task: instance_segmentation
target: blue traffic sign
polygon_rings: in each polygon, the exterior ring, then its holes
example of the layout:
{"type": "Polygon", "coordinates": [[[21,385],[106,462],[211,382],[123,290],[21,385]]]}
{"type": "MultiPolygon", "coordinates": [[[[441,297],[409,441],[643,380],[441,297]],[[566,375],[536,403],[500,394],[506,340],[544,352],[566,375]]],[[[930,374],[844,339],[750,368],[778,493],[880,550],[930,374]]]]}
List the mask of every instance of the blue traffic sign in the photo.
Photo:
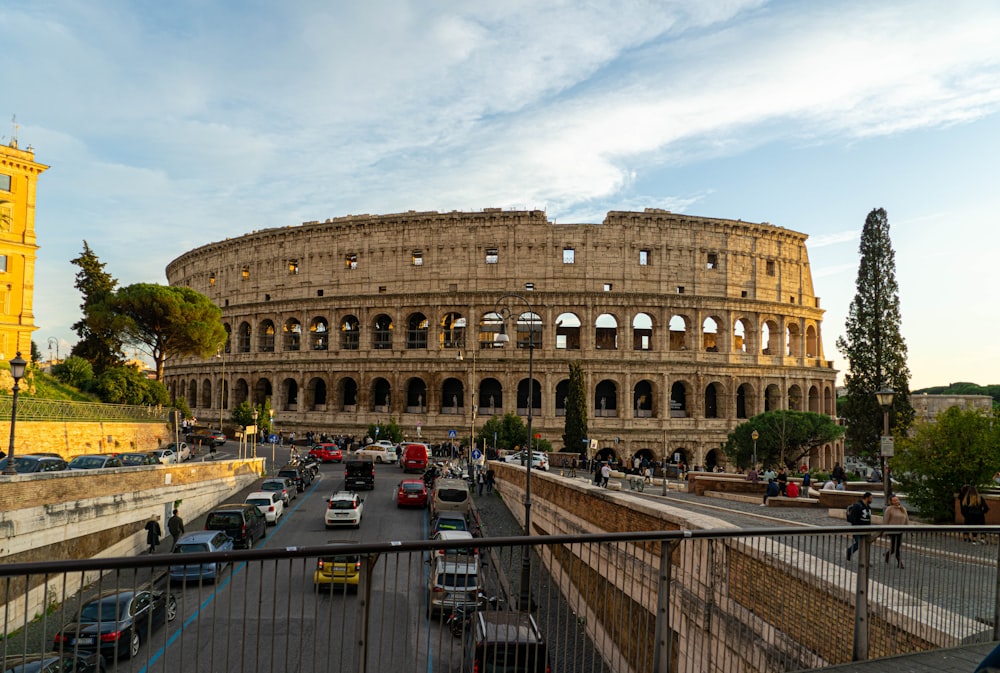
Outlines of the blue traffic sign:
{"type": "Polygon", "coordinates": [[[448,431],[448,437],[451,439],[457,438],[457,431],[453,429],[448,431]]]}
{"type": "Polygon", "coordinates": [[[267,442],[270,443],[276,443],[278,442],[278,438],[277,434],[272,434],[268,436],[267,442]]]}
{"type": "Polygon", "coordinates": [[[482,451],[478,449],[474,449],[471,454],[471,458],[476,461],[481,460],[483,456],[482,451]]]}

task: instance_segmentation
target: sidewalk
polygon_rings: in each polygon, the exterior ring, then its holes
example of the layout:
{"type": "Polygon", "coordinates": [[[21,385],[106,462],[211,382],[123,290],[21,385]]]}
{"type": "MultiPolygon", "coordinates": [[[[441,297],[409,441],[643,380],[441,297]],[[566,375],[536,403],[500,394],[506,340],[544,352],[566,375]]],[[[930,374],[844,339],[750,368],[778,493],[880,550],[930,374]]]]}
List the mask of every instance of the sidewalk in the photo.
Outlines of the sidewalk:
{"type": "Polygon", "coordinates": [[[995,647],[996,643],[981,643],[957,648],[943,649],[927,652],[880,659],[872,661],[859,662],[809,670],[816,671],[847,673],[973,673],[980,662],[995,647]]]}

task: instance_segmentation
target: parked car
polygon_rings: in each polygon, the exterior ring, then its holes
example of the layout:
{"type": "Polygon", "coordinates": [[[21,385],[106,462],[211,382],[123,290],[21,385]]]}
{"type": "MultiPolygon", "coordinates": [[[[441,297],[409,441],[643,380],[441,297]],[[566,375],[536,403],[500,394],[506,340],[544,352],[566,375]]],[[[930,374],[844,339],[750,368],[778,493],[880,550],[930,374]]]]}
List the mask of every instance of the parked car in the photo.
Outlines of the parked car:
{"type": "Polygon", "coordinates": [[[377,447],[386,449],[388,451],[395,451],[395,445],[391,440],[384,440],[379,440],[368,446],[371,447],[377,447]]]}
{"type": "Polygon", "coordinates": [[[291,500],[297,498],[297,489],[290,479],[282,477],[266,479],[260,485],[260,491],[272,491],[281,493],[285,506],[288,507],[291,500]]]}
{"type": "MultiPolygon", "coordinates": [[[[333,586],[339,586],[356,591],[359,583],[361,567],[361,556],[356,553],[342,553],[328,556],[321,556],[317,561],[317,566],[314,572],[314,585],[319,589],[325,587],[332,590],[333,586]]],[[[344,541],[330,541],[331,544],[342,544],[344,541]]]]}
{"type": "Polygon", "coordinates": [[[54,652],[25,654],[9,652],[3,656],[3,673],[105,673],[104,657],[96,652],[74,652],[70,650],[62,652],[54,652]]]}
{"type": "Polygon", "coordinates": [[[297,492],[303,492],[307,486],[311,483],[311,473],[304,469],[297,466],[287,465],[278,470],[277,477],[284,477],[290,479],[295,485],[297,492]]]}
{"type": "Polygon", "coordinates": [[[351,525],[359,529],[363,514],[364,500],[355,493],[348,491],[339,491],[327,499],[328,506],[324,516],[325,527],[330,528],[341,525],[351,525]]]}
{"type": "Polygon", "coordinates": [[[439,530],[430,538],[435,541],[468,541],[469,546],[465,547],[450,549],[438,549],[433,552],[434,555],[456,560],[460,557],[477,557],[479,553],[478,548],[473,545],[474,536],[469,531],[449,530],[439,530]]]}
{"type": "MultiPolygon", "coordinates": [[[[18,474],[47,472],[56,471],[63,471],[68,469],[68,463],[60,457],[46,456],[30,454],[26,455],[15,455],[14,459],[14,469],[18,474]]],[[[6,470],[9,458],[5,457],[0,462],[0,471],[6,470]]]]}
{"type": "Polygon", "coordinates": [[[154,452],[145,452],[141,453],[124,453],[118,455],[124,466],[161,465],[160,460],[154,452]]]}
{"type": "Polygon", "coordinates": [[[470,627],[467,632],[468,643],[465,655],[466,659],[463,670],[471,671],[502,670],[511,673],[547,673],[552,670],[545,641],[532,615],[526,612],[495,610],[478,611],[472,615],[470,627]]]}
{"type": "Polygon", "coordinates": [[[409,443],[404,447],[400,464],[405,472],[415,471],[423,473],[428,467],[428,450],[426,445],[418,443],[409,443]]]}
{"type": "Polygon", "coordinates": [[[471,560],[454,560],[450,558],[438,556],[432,560],[428,588],[427,616],[430,617],[439,612],[449,612],[458,608],[469,611],[481,608],[485,605],[485,598],[480,591],[479,578],[479,562],[474,556],[471,560]]]}
{"type": "Polygon", "coordinates": [[[123,467],[122,461],[116,456],[109,454],[94,454],[77,456],[70,460],[67,466],[68,470],[84,470],[110,468],[123,467]]]}
{"type": "Polygon", "coordinates": [[[375,480],[374,465],[371,460],[357,459],[353,459],[345,462],[345,488],[357,488],[369,490],[373,490],[375,480]]]}
{"type": "Polygon", "coordinates": [[[264,516],[266,522],[275,526],[282,515],[283,515],[284,507],[283,497],[281,493],[274,491],[259,491],[251,493],[245,498],[245,502],[255,505],[264,516]]]}
{"type": "Polygon", "coordinates": [[[227,442],[228,438],[222,431],[210,429],[197,429],[187,434],[185,440],[188,444],[195,445],[202,445],[212,447],[222,446],[227,442]]]}
{"type": "Polygon", "coordinates": [[[397,463],[397,456],[393,447],[386,447],[373,444],[358,450],[354,455],[357,458],[367,458],[379,464],[388,463],[397,463]]]}
{"type": "MultiPolygon", "coordinates": [[[[546,452],[536,451],[532,451],[532,468],[545,471],[549,469],[549,460],[546,452]]],[[[524,450],[505,456],[504,462],[511,463],[521,464],[523,457],[526,453],[524,450]]]]}
{"type": "Polygon", "coordinates": [[[231,503],[218,506],[209,513],[205,525],[205,530],[221,530],[233,539],[235,546],[248,549],[252,548],[255,541],[263,538],[266,533],[266,523],[265,519],[256,506],[246,503],[231,503]]]}
{"type": "Polygon", "coordinates": [[[446,478],[440,478],[435,481],[430,501],[432,515],[445,511],[456,511],[467,517],[471,510],[472,500],[469,484],[464,479],[446,478]]]}
{"type": "Polygon", "coordinates": [[[64,626],[55,636],[54,649],[66,651],[99,651],[112,659],[122,656],[133,657],[137,655],[143,638],[147,637],[155,627],[174,620],[177,614],[177,605],[174,596],[168,592],[143,590],[131,590],[106,593],[83,605],[74,621],[64,626]]]}
{"type": "Polygon", "coordinates": [[[426,508],[428,501],[428,491],[422,479],[405,479],[400,481],[395,490],[393,498],[398,508],[408,506],[426,508]]]}
{"type": "Polygon", "coordinates": [[[192,458],[193,454],[191,447],[185,442],[181,442],[179,445],[172,442],[161,448],[170,449],[179,455],[179,461],[181,462],[189,460],[192,458]]]}
{"type": "Polygon", "coordinates": [[[339,463],[343,461],[343,452],[337,445],[330,443],[324,443],[315,445],[310,449],[309,454],[313,456],[322,463],[327,463],[334,462],[339,463]]]}
{"type": "MultiPolygon", "coordinates": [[[[173,554],[181,554],[219,552],[230,551],[234,549],[234,542],[224,531],[209,530],[207,531],[195,531],[183,534],[174,546],[173,554]]],[[[175,582],[205,580],[215,581],[219,577],[226,564],[225,560],[214,562],[190,564],[174,563],[169,568],[169,580],[175,582]]]]}
{"type": "Polygon", "coordinates": [[[169,448],[163,448],[161,449],[157,449],[152,452],[153,454],[161,464],[172,464],[181,462],[180,454],[169,448]]]}

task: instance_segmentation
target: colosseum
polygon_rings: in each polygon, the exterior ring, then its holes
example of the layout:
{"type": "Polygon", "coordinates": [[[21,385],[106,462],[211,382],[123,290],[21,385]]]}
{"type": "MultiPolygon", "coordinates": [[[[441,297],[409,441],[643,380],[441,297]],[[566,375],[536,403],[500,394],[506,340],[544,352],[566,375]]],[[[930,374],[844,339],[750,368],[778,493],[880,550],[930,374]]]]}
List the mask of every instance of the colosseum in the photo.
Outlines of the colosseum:
{"type": "MultiPolygon", "coordinates": [[[[221,309],[229,340],[216,358],[180,358],[168,361],[165,382],[171,394],[185,399],[197,417],[213,420],[247,399],[258,404],[271,397],[276,426],[287,432],[363,433],[368,424],[394,417],[411,439],[439,442],[455,435],[466,440],[482,420],[509,412],[528,416],[529,364],[533,367],[531,403],[534,432],[561,449],[570,362],[581,364],[586,380],[589,433],[602,455],[672,457],[709,468],[726,462],[719,446],[741,420],[770,409],[801,409],[835,415],[835,371],[823,352],[820,302],[814,293],[804,234],[773,225],[682,215],[652,208],[641,212],[609,212],[600,225],[551,222],[545,212],[486,209],[481,212],[410,212],[387,215],[354,215],[255,232],[190,250],[167,265],[168,282],[206,293],[221,309]],[[512,347],[500,348],[499,332],[509,333],[512,347]]],[[[811,457],[813,467],[828,467],[844,453],[840,444],[823,447],[811,457]]]]}

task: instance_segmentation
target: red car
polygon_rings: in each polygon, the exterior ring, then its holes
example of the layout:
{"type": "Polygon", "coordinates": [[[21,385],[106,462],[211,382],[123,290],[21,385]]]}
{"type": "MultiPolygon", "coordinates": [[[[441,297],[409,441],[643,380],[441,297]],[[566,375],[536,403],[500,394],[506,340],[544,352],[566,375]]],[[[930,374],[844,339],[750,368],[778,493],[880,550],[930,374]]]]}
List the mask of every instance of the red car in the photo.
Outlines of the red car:
{"type": "Polygon", "coordinates": [[[322,463],[334,462],[339,463],[343,461],[343,453],[335,444],[329,443],[314,445],[309,451],[309,455],[315,458],[322,463]]]}
{"type": "Polygon", "coordinates": [[[396,488],[394,497],[397,507],[414,506],[424,508],[427,506],[428,498],[428,491],[422,479],[407,479],[400,482],[396,488]]]}

